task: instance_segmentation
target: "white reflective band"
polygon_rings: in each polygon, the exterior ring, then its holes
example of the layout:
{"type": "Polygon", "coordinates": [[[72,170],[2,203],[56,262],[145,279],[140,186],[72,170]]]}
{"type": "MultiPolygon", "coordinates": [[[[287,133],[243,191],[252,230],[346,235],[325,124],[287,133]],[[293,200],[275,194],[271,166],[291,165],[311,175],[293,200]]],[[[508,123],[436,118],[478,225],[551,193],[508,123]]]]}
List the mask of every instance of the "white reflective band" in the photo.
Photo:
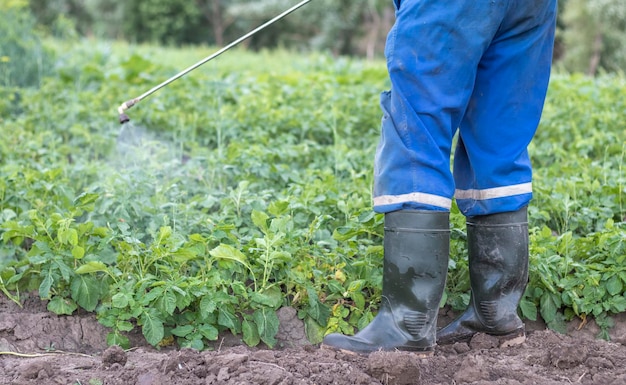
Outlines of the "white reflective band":
{"type": "Polygon", "coordinates": [[[417,203],[440,207],[448,210],[451,208],[452,200],[447,198],[425,193],[418,193],[414,193],[399,195],[387,195],[374,197],[374,206],[381,206],[405,203],[417,203]]]}
{"type": "Polygon", "coordinates": [[[532,193],[532,182],[509,186],[488,189],[480,190],[456,190],[455,195],[455,199],[463,199],[484,200],[507,197],[532,193]]]}

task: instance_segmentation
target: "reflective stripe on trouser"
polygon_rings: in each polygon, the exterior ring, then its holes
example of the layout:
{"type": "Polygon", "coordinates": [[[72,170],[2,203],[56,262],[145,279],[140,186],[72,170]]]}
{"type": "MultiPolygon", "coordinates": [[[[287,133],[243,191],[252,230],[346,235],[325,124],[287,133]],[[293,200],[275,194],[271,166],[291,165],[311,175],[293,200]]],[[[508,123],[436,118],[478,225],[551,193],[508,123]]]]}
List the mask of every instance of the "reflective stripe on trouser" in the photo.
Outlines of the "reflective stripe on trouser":
{"type": "Polygon", "coordinates": [[[527,148],[537,128],[543,107],[550,74],[556,14],[556,0],[483,0],[448,2],[429,0],[395,0],[396,6],[401,2],[396,21],[388,36],[386,48],[387,62],[392,88],[381,95],[382,119],[381,135],[375,162],[374,209],[383,213],[403,209],[449,210],[455,193],[459,209],[468,216],[514,211],[528,204],[532,196],[532,171],[527,148]],[[454,160],[454,171],[449,170],[452,141],[458,128],[460,134],[454,160]]]}

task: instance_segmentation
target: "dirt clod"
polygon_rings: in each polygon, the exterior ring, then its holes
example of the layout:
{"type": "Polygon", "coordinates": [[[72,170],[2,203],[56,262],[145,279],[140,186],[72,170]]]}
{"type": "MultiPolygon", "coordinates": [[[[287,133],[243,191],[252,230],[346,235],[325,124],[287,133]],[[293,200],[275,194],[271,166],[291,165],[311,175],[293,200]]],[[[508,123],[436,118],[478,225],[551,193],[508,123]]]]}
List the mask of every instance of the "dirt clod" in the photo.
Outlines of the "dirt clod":
{"type": "Polygon", "coordinates": [[[469,352],[471,350],[470,346],[466,343],[456,343],[452,345],[452,348],[456,353],[461,354],[469,352]]]}
{"type": "Polygon", "coordinates": [[[122,367],[126,365],[127,360],[127,356],[125,351],[120,347],[115,345],[108,348],[103,352],[102,357],[102,362],[105,367],[108,368],[115,364],[119,364],[122,367]]]}
{"type": "Polygon", "coordinates": [[[20,366],[19,370],[21,378],[25,379],[34,380],[43,380],[48,378],[52,373],[52,366],[49,362],[41,361],[34,361],[36,362],[26,363],[20,366]]]}
{"type": "Polygon", "coordinates": [[[155,372],[151,371],[143,374],[140,374],[137,378],[137,385],[163,385],[163,383],[160,379],[160,374],[155,372]]]}
{"type": "Polygon", "coordinates": [[[552,365],[561,369],[571,369],[582,364],[587,358],[587,348],[583,346],[575,345],[569,346],[562,346],[556,347],[550,351],[550,361],[552,365]]]}
{"type": "Polygon", "coordinates": [[[485,364],[483,357],[474,355],[469,355],[464,358],[460,366],[454,376],[455,381],[458,383],[470,383],[489,379],[489,373],[486,369],[485,364]]]}
{"type": "Polygon", "coordinates": [[[499,347],[499,342],[498,338],[484,333],[477,333],[471,340],[469,344],[472,350],[491,349],[499,347]]]}
{"type": "Polygon", "coordinates": [[[279,329],[276,338],[279,347],[283,348],[290,347],[289,348],[306,346],[311,344],[307,338],[303,321],[298,318],[296,309],[289,307],[285,307],[278,310],[277,313],[280,323],[279,329]]]}
{"type": "Polygon", "coordinates": [[[384,384],[397,385],[420,384],[420,357],[414,354],[405,352],[376,352],[368,355],[367,368],[367,373],[384,384]]]}

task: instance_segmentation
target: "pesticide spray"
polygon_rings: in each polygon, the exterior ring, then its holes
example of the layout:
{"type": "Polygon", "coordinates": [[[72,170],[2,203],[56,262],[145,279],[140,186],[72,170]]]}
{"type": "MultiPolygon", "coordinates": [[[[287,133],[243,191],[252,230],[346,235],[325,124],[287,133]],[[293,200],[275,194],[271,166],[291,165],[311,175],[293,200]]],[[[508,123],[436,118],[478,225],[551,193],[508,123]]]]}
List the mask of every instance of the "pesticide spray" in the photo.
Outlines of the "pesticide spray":
{"type": "MultiPolygon", "coordinates": [[[[171,183],[182,176],[177,173],[182,171],[180,164],[185,163],[184,155],[179,153],[173,145],[157,139],[143,127],[131,124],[127,130],[125,124],[131,120],[125,112],[134,106],[142,100],[234,47],[240,43],[275,23],[313,0],[304,0],[281,13],[257,28],[239,38],[221,49],[156,86],[139,96],[122,103],[118,109],[119,121],[122,126],[117,141],[117,156],[114,162],[114,170],[124,172],[112,178],[115,186],[113,190],[120,190],[129,194],[129,199],[120,199],[121,201],[132,200],[133,192],[137,189],[151,189],[157,194],[171,194],[175,196],[184,195],[184,191],[177,194],[172,194],[173,191],[180,188],[176,183],[171,183]]],[[[178,217],[178,212],[172,211],[168,216],[173,220],[178,217]]],[[[120,204],[117,210],[124,210],[124,204],[120,204]]],[[[175,210],[175,205],[170,205],[171,210],[175,210]]],[[[204,170],[208,167],[196,166],[204,170]]],[[[149,195],[147,191],[145,196],[149,195]]]]}

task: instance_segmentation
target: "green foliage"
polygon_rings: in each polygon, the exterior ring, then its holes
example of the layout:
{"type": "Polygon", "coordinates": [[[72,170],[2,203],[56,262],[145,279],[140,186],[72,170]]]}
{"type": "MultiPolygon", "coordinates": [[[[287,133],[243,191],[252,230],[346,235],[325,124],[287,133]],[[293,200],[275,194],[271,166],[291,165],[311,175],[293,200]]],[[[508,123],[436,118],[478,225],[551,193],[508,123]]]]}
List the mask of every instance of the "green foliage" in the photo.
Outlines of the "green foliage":
{"type": "Polygon", "coordinates": [[[537,306],[541,316],[553,329],[564,330],[563,322],[578,317],[584,322],[588,316],[594,317],[603,329],[602,336],[607,339],[608,315],[626,311],[623,282],[626,233],[626,174],[624,170],[626,159],[626,136],[621,128],[625,123],[626,104],[621,96],[626,88],[624,77],[610,76],[593,79],[578,75],[555,75],[551,84],[542,122],[530,150],[535,164],[535,199],[530,209],[530,216],[533,229],[531,236],[531,278],[521,310],[530,320],[535,318],[533,307],[537,306]]]}
{"type": "Polygon", "coordinates": [[[239,63],[245,54],[203,76],[186,78],[152,99],[148,109],[136,108],[133,118],[146,126],[126,125],[120,130],[110,112],[129,95],[172,71],[158,62],[161,52],[132,52],[116,57],[109,46],[60,46],[58,74],[45,80],[39,91],[18,90],[30,103],[14,102],[7,106],[16,112],[6,121],[7,135],[0,148],[0,210],[2,214],[1,289],[18,302],[20,292],[36,290],[55,314],[71,314],[79,308],[97,312],[100,322],[112,329],[107,341],[127,347],[126,333],[138,326],[148,342],[158,345],[174,339],[182,346],[203,348],[227,329],[251,345],[275,346],[278,327],[277,308],[294,305],[312,340],[320,340],[331,315],[330,295],[338,301],[348,292],[355,304],[345,304],[362,318],[371,316],[371,311],[362,309],[380,284],[379,273],[369,274],[380,267],[380,247],[373,246],[379,234],[365,227],[381,221],[369,211],[369,170],[354,167],[369,161],[369,156],[357,147],[373,148],[377,130],[375,100],[385,78],[384,69],[371,69],[361,63],[312,56],[294,61],[294,70],[274,72],[275,56],[267,58],[264,68],[258,56],[249,56],[247,63],[239,63]],[[365,240],[349,240],[350,247],[342,251],[332,234],[338,227],[365,240]],[[344,191],[340,186],[355,182],[357,190],[344,191]],[[232,69],[247,69],[234,77],[232,69]]]}
{"type": "MultiPolygon", "coordinates": [[[[626,282],[626,269],[623,262],[626,257],[626,224],[615,225],[612,220],[608,220],[602,231],[590,234],[585,237],[574,237],[571,231],[556,237],[548,227],[541,229],[536,228],[532,237],[531,281],[527,289],[521,313],[531,319],[536,319],[532,304],[537,305],[542,318],[552,329],[565,331],[564,321],[577,317],[584,321],[589,317],[604,321],[607,315],[620,313],[626,311],[626,299],[624,295],[624,286],[626,282]]],[[[603,327],[602,336],[608,338],[607,330],[603,327]]],[[[607,327],[606,322],[598,322],[602,326],[607,327]]]]}
{"type": "MultiPolygon", "coordinates": [[[[352,333],[368,324],[376,313],[380,301],[383,217],[371,212],[371,166],[379,129],[378,93],[388,87],[384,63],[332,58],[318,54],[296,56],[281,51],[252,54],[236,50],[157,93],[130,111],[132,122],[119,128],[115,107],[206,54],[200,48],[180,50],[87,42],[56,42],[57,72],[41,81],[41,88],[0,87],[3,134],[0,151],[0,290],[18,303],[22,292],[37,291],[55,314],[73,314],[78,308],[95,312],[100,322],[110,328],[108,343],[129,346],[128,332],[138,329],[155,347],[173,343],[203,350],[229,330],[249,345],[277,345],[278,308],[294,306],[310,340],[318,343],[329,330],[352,333]]],[[[535,200],[531,210],[531,281],[519,310],[528,319],[543,318],[556,330],[568,319],[593,317],[606,329],[610,324],[610,315],[625,310],[623,261],[625,232],[624,111],[625,80],[618,76],[594,79],[563,75],[554,77],[540,130],[531,150],[536,169],[535,200]]],[[[464,217],[453,207],[450,272],[444,302],[459,310],[469,301],[464,217]]]]}
{"type": "Polygon", "coordinates": [[[560,234],[571,231],[578,237],[603,229],[607,220],[611,219],[617,223],[624,221],[625,200],[624,189],[626,182],[624,169],[626,160],[625,133],[617,128],[626,125],[626,102],[623,97],[625,82],[623,77],[611,76],[595,79],[577,75],[573,76],[555,75],[551,84],[542,122],[531,148],[536,169],[536,196],[531,214],[536,226],[546,226],[560,234]]]}
{"type": "Polygon", "coordinates": [[[25,87],[30,86],[38,86],[43,75],[49,72],[50,59],[35,30],[35,20],[19,1],[10,2],[0,5],[0,85],[25,87]]]}

